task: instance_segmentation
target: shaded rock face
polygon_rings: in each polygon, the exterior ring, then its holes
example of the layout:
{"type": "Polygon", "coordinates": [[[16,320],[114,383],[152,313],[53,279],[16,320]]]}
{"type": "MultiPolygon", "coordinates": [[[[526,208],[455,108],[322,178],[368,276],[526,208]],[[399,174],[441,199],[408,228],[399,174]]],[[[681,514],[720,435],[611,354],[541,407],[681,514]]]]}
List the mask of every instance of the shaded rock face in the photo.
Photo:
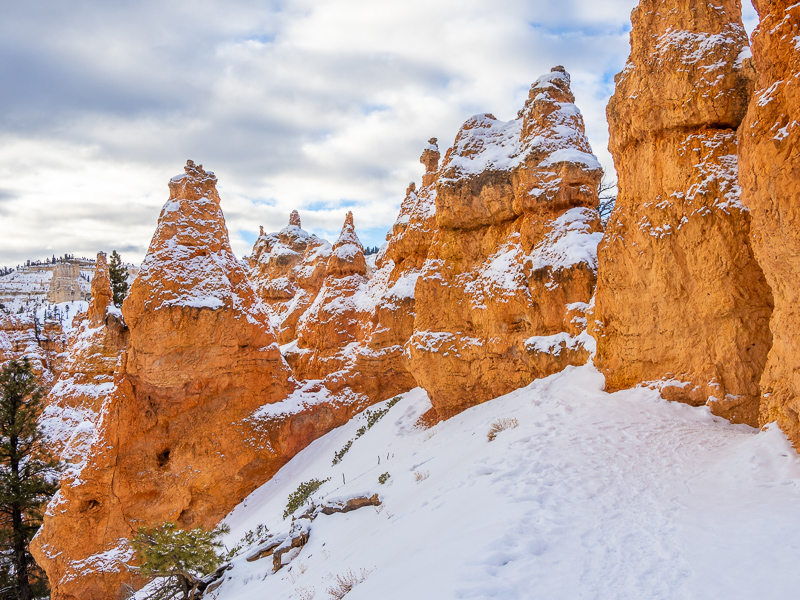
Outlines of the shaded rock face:
{"type": "Polygon", "coordinates": [[[773,343],[761,381],[761,424],[776,421],[796,446],[800,448],[800,375],[796,366],[800,350],[800,241],[800,88],[800,5],[786,0],[772,1],[756,0],[754,4],[762,20],[753,35],[753,56],[758,74],[753,97],[739,133],[742,199],[751,211],[754,251],[773,293],[775,305],[771,323],[773,343]]]}
{"type": "Polygon", "coordinates": [[[58,377],[63,367],[64,358],[63,353],[67,345],[67,340],[60,322],[53,320],[35,322],[33,314],[10,314],[0,311],[0,365],[10,360],[28,359],[46,389],[50,388],[58,377]]]}
{"type": "Polygon", "coordinates": [[[271,313],[270,321],[275,330],[279,343],[284,344],[297,338],[297,323],[301,315],[308,310],[322,287],[331,250],[330,243],[303,230],[298,211],[292,211],[289,225],[279,232],[264,234],[262,227],[250,258],[251,267],[248,275],[260,297],[271,313]]]}
{"type": "Polygon", "coordinates": [[[595,363],[604,372],[609,392],[643,383],[661,389],[665,397],[697,405],[708,404],[713,412],[736,422],[757,424],[758,384],[772,339],[767,326],[772,308],[772,296],[749,243],[750,215],[739,199],[736,130],[744,115],[751,86],[746,34],[741,24],[741,4],[735,0],[716,0],[711,2],[642,0],[632,14],[631,55],[625,68],[616,78],[616,91],[607,108],[610,130],[610,145],[618,175],[618,198],[599,249],[599,273],[592,330],[598,347],[595,363]]]}
{"type": "Polygon", "coordinates": [[[116,376],[117,389],[105,398],[86,462],[67,472],[31,548],[38,562],[46,569],[56,599],[96,600],[120,597],[123,583],[140,584],[124,568],[133,556],[128,540],[137,526],[171,520],[183,527],[212,526],[249,493],[275,473],[286,460],[314,438],[348,418],[327,407],[281,415],[278,409],[268,418],[257,418],[256,411],[265,404],[280,404],[295,388],[290,369],[281,358],[268,315],[231,250],[212,174],[189,162],[185,174],[170,180],[170,198],[165,205],[147,255],[123,307],[130,337],[116,376]]]}
{"type": "Polygon", "coordinates": [[[474,116],[462,126],[437,178],[435,201],[437,230],[416,285],[416,315],[413,335],[405,348],[407,365],[419,385],[428,390],[435,412],[431,419],[446,418],[470,406],[498,396],[574,364],[582,364],[588,357],[585,313],[594,288],[596,267],[595,248],[601,236],[597,190],[602,171],[586,139],[582,117],[574,103],[569,76],[560,66],[533,84],[526,104],[516,120],[501,123],[491,115],[474,116]]]}
{"type": "Polygon", "coordinates": [[[67,358],[60,375],[45,400],[45,407],[39,421],[52,453],[73,468],[79,468],[87,458],[87,453],[92,442],[103,403],[116,388],[114,380],[120,357],[127,343],[128,331],[120,312],[112,303],[112,290],[105,253],[100,252],[97,257],[88,312],[75,318],[66,351],[67,358]]]}

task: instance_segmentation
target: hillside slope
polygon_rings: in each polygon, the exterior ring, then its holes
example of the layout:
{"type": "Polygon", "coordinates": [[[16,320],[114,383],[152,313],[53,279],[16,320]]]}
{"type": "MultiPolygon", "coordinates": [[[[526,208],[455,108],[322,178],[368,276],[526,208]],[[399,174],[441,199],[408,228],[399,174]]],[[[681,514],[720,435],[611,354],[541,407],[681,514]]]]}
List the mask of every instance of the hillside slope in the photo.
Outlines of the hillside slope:
{"type": "Polygon", "coordinates": [[[574,367],[469,410],[424,431],[414,425],[431,404],[420,388],[408,393],[353,444],[340,463],[332,467],[332,458],[366,422],[363,414],[311,444],[225,518],[232,530],[226,541],[230,548],[248,531],[265,524],[277,539],[291,528],[292,518],[282,519],[288,497],[302,481],[331,478],[314,496],[320,504],[379,492],[383,506],[362,508],[346,514],[320,515],[309,525],[307,545],[282,555],[283,568],[273,575],[273,556],[247,561],[266,544],[241,550],[220,586],[205,596],[219,600],[276,598],[328,600],[337,575],[368,576],[347,594],[347,600],[410,598],[596,599],[647,598],[789,598],[795,594],[800,578],[795,566],[800,558],[796,532],[800,526],[800,460],[782,433],[773,425],[762,431],[714,417],[708,409],[667,402],[654,391],[640,388],[608,394],[602,391],[604,377],[592,366],[574,367]],[[491,425],[502,418],[516,419],[519,425],[486,440],[491,425]],[[379,474],[390,473],[387,484],[378,484],[379,474]]]}

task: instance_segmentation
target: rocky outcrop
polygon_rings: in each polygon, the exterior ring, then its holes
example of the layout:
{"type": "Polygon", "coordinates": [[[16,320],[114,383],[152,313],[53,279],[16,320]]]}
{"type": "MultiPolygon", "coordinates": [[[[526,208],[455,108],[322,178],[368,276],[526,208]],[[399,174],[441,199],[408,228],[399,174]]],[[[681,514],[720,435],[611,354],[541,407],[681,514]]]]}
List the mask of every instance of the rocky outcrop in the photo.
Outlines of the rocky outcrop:
{"type": "Polygon", "coordinates": [[[498,396],[588,358],[585,312],[594,289],[596,266],[595,249],[601,235],[597,191],[602,172],[586,138],[582,116],[574,104],[569,75],[559,66],[532,85],[528,100],[516,120],[504,123],[485,113],[465,122],[445,159],[436,184],[435,217],[438,228],[416,285],[415,332],[406,347],[407,364],[417,383],[428,391],[436,414],[431,419],[445,418],[470,406],[498,396]]]}
{"type": "Polygon", "coordinates": [[[45,407],[39,421],[51,452],[69,465],[70,469],[81,468],[87,458],[87,453],[94,437],[101,408],[106,400],[116,389],[115,376],[121,354],[127,343],[128,332],[119,309],[112,304],[112,291],[106,255],[100,251],[97,256],[88,312],[75,317],[65,354],[67,358],[60,375],[45,400],[45,407]]]}
{"type": "Polygon", "coordinates": [[[693,1],[679,0],[642,0],[632,14],[631,55],[625,68],[616,78],[616,91],[607,108],[611,148],[618,175],[619,194],[599,251],[599,271],[593,327],[598,346],[595,364],[604,372],[609,392],[643,383],[660,389],[665,397],[697,405],[708,404],[713,412],[736,422],[757,424],[758,384],[771,342],[768,324],[773,300],[749,243],[750,215],[738,198],[736,130],[744,115],[751,87],[746,34],[741,22],[741,6],[738,0],[693,1]]]}
{"type": "Polygon", "coordinates": [[[104,401],[86,461],[65,473],[60,490],[49,506],[42,528],[31,546],[35,558],[47,571],[56,600],[103,600],[120,596],[123,584],[141,584],[126,568],[134,556],[128,540],[137,526],[171,520],[183,527],[211,527],[250,492],[272,476],[288,459],[320,435],[349,420],[355,407],[330,403],[324,393],[298,390],[281,355],[266,311],[231,249],[215,185],[216,177],[190,161],[183,174],[170,180],[170,198],[164,206],[148,253],[122,309],[130,334],[116,374],[116,390],[104,401]]]}
{"type": "Polygon", "coordinates": [[[291,212],[289,225],[279,232],[265,234],[262,227],[249,259],[251,267],[248,275],[254,287],[270,311],[271,323],[275,330],[280,344],[285,344],[297,338],[297,321],[310,308],[322,287],[332,246],[326,241],[303,230],[298,211],[291,212]]]}
{"type": "Polygon", "coordinates": [[[68,343],[60,320],[47,316],[43,319],[38,316],[35,308],[30,313],[12,314],[0,310],[0,365],[10,360],[18,360],[27,359],[38,376],[42,385],[49,390],[59,375],[63,366],[64,358],[63,353],[68,343]]]}
{"type": "Polygon", "coordinates": [[[86,300],[86,295],[83,291],[80,277],[81,265],[76,261],[67,261],[65,262],[59,262],[54,265],[52,278],[50,284],[47,299],[50,303],[57,303],[73,301],[86,300]]]}
{"type": "Polygon", "coordinates": [[[298,378],[302,380],[319,380],[343,370],[348,364],[355,346],[362,341],[359,329],[359,321],[364,319],[370,308],[366,295],[368,282],[367,268],[362,245],[355,231],[352,212],[348,212],[339,237],[333,247],[327,262],[323,286],[310,308],[303,314],[298,323],[296,345],[285,349],[285,353],[298,378]]]}
{"type": "Polygon", "coordinates": [[[773,342],[761,382],[761,424],[776,421],[793,442],[800,449],[800,374],[796,367],[800,349],[800,193],[800,42],[800,4],[786,0],[771,1],[755,0],[755,5],[762,20],[753,35],[753,57],[758,74],[753,97],[739,132],[742,198],[752,215],[753,244],[756,256],[772,291],[775,305],[771,323],[773,342]]]}

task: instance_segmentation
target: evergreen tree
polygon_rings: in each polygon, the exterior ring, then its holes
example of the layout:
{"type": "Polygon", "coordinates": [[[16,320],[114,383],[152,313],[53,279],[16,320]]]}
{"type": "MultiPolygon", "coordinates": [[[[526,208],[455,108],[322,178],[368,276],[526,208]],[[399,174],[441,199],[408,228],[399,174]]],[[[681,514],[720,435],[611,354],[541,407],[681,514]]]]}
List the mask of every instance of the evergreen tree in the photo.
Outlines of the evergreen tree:
{"type": "Polygon", "coordinates": [[[221,526],[211,531],[206,531],[201,528],[186,530],[178,529],[175,523],[166,522],[153,528],[140,527],[132,540],[132,544],[137,553],[141,566],[136,569],[143,575],[164,579],[150,596],[153,600],[171,598],[179,592],[184,600],[192,598],[204,588],[202,577],[216,570],[223,560],[219,552],[223,545],[217,538],[230,530],[225,526],[221,526]]]}
{"type": "Polygon", "coordinates": [[[128,273],[127,269],[121,261],[120,255],[114,250],[112,252],[109,264],[109,272],[113,295],[113,301],[116,307],[121,307],[128,290],[128,285],[127,281],[128,273]]]}
{"type": "Polygon", "coordinates": [[[42,433],[36,420],[41,411],[44,392],[27,358],[20,361],[11,360],[0,369],[0,546],[2,550],[0,578],[7,586],[0,597],[27,600],[47,594],[47,582],[27,550],[29,543],[40,526],[43,508],[57,489],[58,465],[48,454],[42,442],[42,433]]]}

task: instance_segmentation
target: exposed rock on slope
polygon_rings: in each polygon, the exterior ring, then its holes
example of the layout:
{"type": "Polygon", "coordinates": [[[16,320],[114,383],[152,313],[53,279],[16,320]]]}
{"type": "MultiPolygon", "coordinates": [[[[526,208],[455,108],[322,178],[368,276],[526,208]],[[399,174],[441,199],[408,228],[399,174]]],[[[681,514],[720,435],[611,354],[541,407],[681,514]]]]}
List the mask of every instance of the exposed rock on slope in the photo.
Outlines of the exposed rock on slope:
{"type": "Polygon", "coordinates": [[[585,311],[595,284],[596,247],[601,236],[597,202],[597,188],[602,172],[586,138],[582,116],[574,104],[569,75],[559,66],[533,84],[527,101],[517,120],[502,122],[489,115],[474,116],[464,124],[444,162],[437,182],[436,205],[437,232],[416,286],[415,332],[406,347],[408,366],[417,382],[429,392],[437,418],[445,418],[467,407],[498,396],[573,364],[581,364],[588,358],[585,311]]]}
{"type": "Polygon", "coordinates": [[[303,230],[298,212],[292,211],[288,226],[276,233],[264,234],[262,228],[250,258],[251,266],[249,275],[254,287],[271,312],[271,321],[281,345],[297,338],[297,323],[302,314],[309,309],[320,290],[324,281],[327,263],[331,250],[330,243],[303,230]]]}
{"type": "Polygon", "coordinates": [[[78,465],[84,461],[93,437],[101,408],[104,402],[115,389],[114,376],[122,352],[127,342],[128,332],[119,310],[112,303],[112,292],[106,256],[102,251],[97,257],[88,312],[75,318],[66,353],[67,358],[60,376],[47,397],[43,413],[39,420],[52,452],[69,464],[78,465]]]}
{"type": "Polygon", "coordinates": [[[36,321],[35,310],[27,314],[10,314],[0,311],[0,365],[11,359],[18,360],[27,358],[45,387],[49,388],[58,377],[63,365],[63,352],[66,346],[66,337],[59,321],[48,319],[36,321]]]}
{"type": "Polygon", "coordinates": [[[313,439],[350,418],[346,409],[320,404],[307,408],[302,398],[281,403],[295,387],[289,367],[282,359],[267,314],[231,250],[215,186],[216,177],[189,162],[185,174],[170,180],[170,198],[165,205],[145,260],[122,309],[131,334],[121,361],[117,390],[105,401],[87,462],[63,477],[61,490],[49,507],[43,526],[31,549],[47,571],[55,599],[96,600],[118,597],[122,584],[132,578],[123,565],[133,558],[128,539],[137,525],[171,520],[183,527],[210,526],[313,439]]]}
{"type": "Polygon", "coordinates": [[[758,384],[772,339],[767,326],[773,300],[749,243],[750,216],[738,198],[736,129],[744,115],[750,87],[747,41],[738,0],[643,2],[632,13],[631,56],[624,70],[616,77],[617,89],[609,104],[610,146],[618,173],[619,196],[599,250],[599,278],[596,298],[594,332],[598,346],[596,363],[604,372],[609,392],[643,383],[661,389],[665,397],[697,405],[708,404],[713,412],[737,422],[757,424],[758,384]]]}
{"type": "Polygon", "coordinates": [[[800,3],[786,0],[771,1],[755,0],[755,4],[762,21],[753,36],[753,56],[758,73],[756,88],[745,119],[739,131],[742,199],[752,212],[753,245],[756,255],[774,295],[775,308],[770,328],[774,337],[761,383],[761,423],[776,421],[800,449],[800,373],[796,367],[800,351],[800,193],[800,3]]]}

